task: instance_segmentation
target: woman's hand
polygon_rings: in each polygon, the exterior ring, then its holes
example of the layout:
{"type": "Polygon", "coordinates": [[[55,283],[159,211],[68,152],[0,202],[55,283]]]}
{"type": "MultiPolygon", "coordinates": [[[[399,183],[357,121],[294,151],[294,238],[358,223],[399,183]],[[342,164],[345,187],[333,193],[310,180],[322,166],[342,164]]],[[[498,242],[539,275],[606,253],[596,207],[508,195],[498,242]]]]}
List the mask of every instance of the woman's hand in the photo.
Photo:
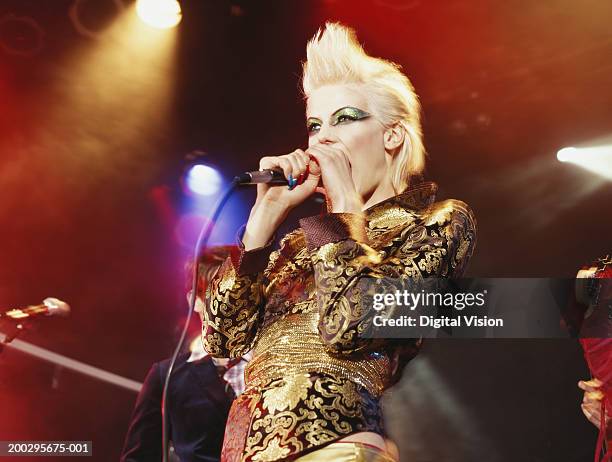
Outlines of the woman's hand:
{"type": "Polygon", "coordinates": [[[308,166],[310,162],[309,156],[302,149],[298,149],[287,155],[272,157],[263,157],[260,161],[260,169],[281,169],[288,180],[295,179],[298,183],[292,190],[284,186],[272,186],[268,184],[258,184],[256,206],[260,203],[266,201],[277,204],[281,210],[287,212],[301,203],[315,191],[320,179],[320,175],[312,174],[314,172],[308,172],[308,166]]]}
{"type": "Polygon", "coordinates": [[[320,168],[320,173],[324,189],[320,191],[326,195],[332,213],[362,213],[363,203],[362,199],[356,188],[352,177],[348,149],[340,142],[327,144],[319,143],[308,148],[306,152],[314,159],[320,168]]]}
{"type": "MultiPolygon", "coordinates": [[[[600,390],[602,383],[599,379],[593,379],[588,381],[582,381],[578,382],[578,387],[585,391],[581,407],[583,412],[589,421],[599,429],[600,429],[601,417],[601,408],[604,396],[604,393],[600,390]]],[[[606,418],[606,426],[609,421],[609,415],[606,418]]]]}
{"type": "Polygon", "coordinates": [[[314,193],[321,179],[321,172],[302,149],[298,149],[288,155],[263,157],[260,161],[260,169],[281,169],[288,180],[294,180],[298,183],[291,190],[286,186],[273,186],[266,184],[257,184],[257,198],[254,206],[251,211],[243,240],[246,251],[261,247],[267,244],[280,224],[284,221],[290,210],[301,203],[307,198],[314,193]]]}

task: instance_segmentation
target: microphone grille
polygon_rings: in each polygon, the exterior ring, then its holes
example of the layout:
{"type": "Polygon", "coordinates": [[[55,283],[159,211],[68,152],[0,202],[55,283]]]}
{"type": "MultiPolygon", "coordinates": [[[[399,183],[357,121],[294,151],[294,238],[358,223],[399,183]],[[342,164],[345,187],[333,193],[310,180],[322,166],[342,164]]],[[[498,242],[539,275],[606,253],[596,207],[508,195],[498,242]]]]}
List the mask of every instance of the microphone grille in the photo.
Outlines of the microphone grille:
{"type": "Polygon", "coordinates": [[[71,309],[69,305],[65,302],[53,297],[49,297],[43,300],[43,304],[48,307],[48,315],[53,316],[60,316],[64,317],[69,315],[71,309]]]}

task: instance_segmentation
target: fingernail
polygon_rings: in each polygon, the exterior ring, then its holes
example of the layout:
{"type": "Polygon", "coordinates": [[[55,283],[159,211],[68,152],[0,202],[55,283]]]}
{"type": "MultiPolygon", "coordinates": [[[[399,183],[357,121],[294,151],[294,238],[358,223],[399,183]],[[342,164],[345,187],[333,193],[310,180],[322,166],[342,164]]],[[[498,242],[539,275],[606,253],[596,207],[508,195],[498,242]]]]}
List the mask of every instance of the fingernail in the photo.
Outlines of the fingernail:
{"type": "Polygon", "coordinates": [[[292,174],[289,174],[288,181],[288,189],[291,190],[292,190],[294,186],[293,183],[293,178],[292,174]]]}

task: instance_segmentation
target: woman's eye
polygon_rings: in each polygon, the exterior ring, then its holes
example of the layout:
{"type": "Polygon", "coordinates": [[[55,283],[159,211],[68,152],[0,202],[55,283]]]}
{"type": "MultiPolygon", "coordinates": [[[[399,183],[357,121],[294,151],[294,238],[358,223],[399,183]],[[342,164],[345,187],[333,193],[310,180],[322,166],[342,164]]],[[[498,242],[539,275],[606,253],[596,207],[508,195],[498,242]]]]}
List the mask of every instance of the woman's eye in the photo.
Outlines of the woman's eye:
{"type": "Polygon", "coordinates": [[[356,118],[350,115],[344,114],[343,115],[339,115],[337,119],[337,123],[340,123],[348,121],[352,121],[357,120],[356,118]]]}
{"type": "Polygon", "coordinates": [[[307,129],[308,133],[314,133],[314,132],[319,130],[320,128],[320,124],[316,123],[312,123],[312,124],[307,125],[307,129]]]}

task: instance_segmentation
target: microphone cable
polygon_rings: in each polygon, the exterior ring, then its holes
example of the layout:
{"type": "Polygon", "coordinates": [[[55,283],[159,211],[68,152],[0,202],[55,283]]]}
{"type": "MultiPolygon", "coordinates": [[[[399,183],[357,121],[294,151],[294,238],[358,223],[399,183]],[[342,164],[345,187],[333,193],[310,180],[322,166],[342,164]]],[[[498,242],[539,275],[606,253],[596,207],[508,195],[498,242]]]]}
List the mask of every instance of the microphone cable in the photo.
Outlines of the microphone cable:
{"type": "Polygon", "coordinates": [[[167,411],[167,397],[168,387],[175,363],[183,345],[194,309],[197,295],[198,279],[198,268],[201,249],[205,248],[212,233],[215,224],[223,209],[227,202],[238,186],[238,182],[235,178],[227,189],[223,193],[213,209],[212,218],[202,226],[197,240],[195,246],[193,258],[193,267],[192,288],[189,301],[189,311],[180,338],[172,356],[165,379],[163,387],[161,407],[162,417],[162,462],[168,462],[169,452],[169,427],[167,411]]]}

